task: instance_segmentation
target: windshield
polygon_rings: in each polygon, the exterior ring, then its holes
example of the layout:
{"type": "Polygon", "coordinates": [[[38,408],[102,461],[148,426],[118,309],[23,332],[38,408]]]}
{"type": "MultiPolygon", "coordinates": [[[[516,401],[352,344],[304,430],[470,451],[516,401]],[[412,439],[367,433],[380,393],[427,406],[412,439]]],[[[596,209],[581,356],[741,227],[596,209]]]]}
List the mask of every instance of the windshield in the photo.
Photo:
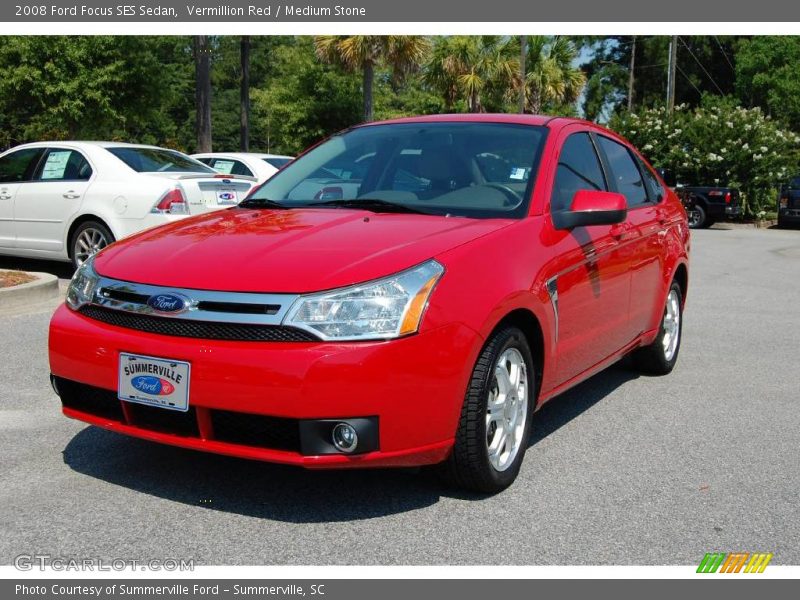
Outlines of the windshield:
{"type": "Polygon", "coordinates": [[[245,206],[254,206],[258,200],[268,200],[292,207],[324,204],[354,206],[362,203],[371,210],[380,203],[398,205],[426,213],[475,217],[520,217],[525,215],[546,132],[545,128],[525,125],[465,122],[428,122],[376,125],[359,127],[333,137],[285,167],[252,195],[245,206]]]}
{"type": "Polygon", "coordinates": [[[216,174],[215,170],[194,159],[175,151],[157,148],[129,147],[110,147],[106,149],[136,172],[174,172],[205,173],[216,174]]]}

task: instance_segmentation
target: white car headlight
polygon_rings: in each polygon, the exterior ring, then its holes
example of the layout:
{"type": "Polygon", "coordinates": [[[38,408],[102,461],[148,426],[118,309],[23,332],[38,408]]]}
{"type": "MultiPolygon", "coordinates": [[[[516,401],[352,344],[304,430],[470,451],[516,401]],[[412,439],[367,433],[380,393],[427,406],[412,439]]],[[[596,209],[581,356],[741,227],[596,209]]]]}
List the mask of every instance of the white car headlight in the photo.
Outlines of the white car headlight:
{"type": "Polygon", "coordinates": [[[415,267],[389,277],[332,291],[301,296],[289,310],[284,320],[284,324],[310,331],[325,340],[338,341],[394,338],[416,332],[420,323],[432,290],[445,270],[436,260],[430,260],[415,267]]]}
{"type": "Polygon", "coordinates": [[[68,288],[66,296],[66,304],[75,311],[92,300],[99,278],[93,267],[94,257],[93,255],[83,262],[74,274],[68,288]]]}

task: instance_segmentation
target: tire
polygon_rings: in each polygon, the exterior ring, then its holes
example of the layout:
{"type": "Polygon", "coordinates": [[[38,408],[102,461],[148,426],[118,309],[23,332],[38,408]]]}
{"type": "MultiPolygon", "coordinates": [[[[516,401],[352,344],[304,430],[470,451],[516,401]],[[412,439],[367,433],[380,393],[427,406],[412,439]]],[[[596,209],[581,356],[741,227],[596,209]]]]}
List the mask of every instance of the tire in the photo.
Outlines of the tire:
{"type": "Polygon", "coordinates": [[[672,371],[677,361],[682,337],[683,309],[683,300],[680,286],[677,282],[673,282],[669,291],[657,337],[652,344],[638,349],[633,356],[635,366],[644,373],[655,375],[666,375],[672,371]],[[674,315],[678,315],[676,324],[674,315]],[[673,315],[670,319],[669,315],[673,315]]]}
{"type": "Polygon", "coordinates": [[[76,269],[90,256],[115,241],[114,236],[106,225],[98,221],[86,221],[79,226],[73,233],[70,239],[69,254],[72,264],[76,269]]]}
{"type": "Polygon", "coordinates": [[[474,367],[465,398],[451,455],[441,467],[442,475],[449,484],[465,490],[493,494],[501,491],[510,485],[518,475],[528,443],[535,400],[536,381],[531,352],[524,333],[518,327],[506,326],[494,333],[484,347],[474,367]],[[515,390],[517,401],[502,389],[515,390]],[[497,377],[503,368],[509,377],[497,377]],[[490,418],[490,403],[493,407],[494,418],[490,418]],[[490,445],[497,450],[490,454],[490,445]],[[504,435],[507,442],[501,443],[504,435]],[[497,402],[503,396],[503,402],[497,402]]]}
{"type": "Polygon", "coordinates": [[[695,204],[693,208],[688,213],[688,222],[690,229],[701,229],[710,226],[705,208],[699,204],[695,204]]]}

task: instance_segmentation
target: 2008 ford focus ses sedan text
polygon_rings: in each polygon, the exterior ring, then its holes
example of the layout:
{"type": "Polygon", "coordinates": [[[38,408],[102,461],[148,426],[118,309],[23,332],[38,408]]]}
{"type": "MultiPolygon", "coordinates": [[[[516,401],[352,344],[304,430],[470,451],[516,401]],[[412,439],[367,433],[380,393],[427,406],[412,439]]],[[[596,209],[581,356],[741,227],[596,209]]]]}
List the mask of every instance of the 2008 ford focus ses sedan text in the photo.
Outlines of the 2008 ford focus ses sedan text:
{"type": "Polygon", "coordinates": [[[681,203],[629,143],[597,125],[570,119],[513,115],[456,115],[405,119],[358,126],[330,138],[293,162],[235,207],[152,229],[110,246],[79,267],[65,301],[52,318],[49,343],[52,378],[67,416],[126,434],[183,447],[311,468],[334,468],[436,465],[455,486],[493,493],[511,484],[520,469],[535,411],[553,397],[632,352],[636,366],[652,374],[669,374],[677,360],[688,279],[689,229],[681,203]]]}

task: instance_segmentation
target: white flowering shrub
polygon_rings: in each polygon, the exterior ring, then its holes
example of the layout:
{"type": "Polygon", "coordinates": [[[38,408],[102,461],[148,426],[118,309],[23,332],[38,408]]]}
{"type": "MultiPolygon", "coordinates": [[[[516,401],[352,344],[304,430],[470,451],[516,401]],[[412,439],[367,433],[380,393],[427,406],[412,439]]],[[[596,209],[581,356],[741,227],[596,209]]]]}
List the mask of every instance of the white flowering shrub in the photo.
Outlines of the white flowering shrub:
{"type": "Polygon", "coordinates": [[[655,108],[616,115],[608,126],[632,142],[654,166],[672,170],[683,185],[715,185],[735,187],[741,191],[746,216],[757,216],[759,212],[775,210],[777,190],[786,179],[800,173],[800,136],[764,115],[759,108],[747,109],[736,105],[731,99],[707,96],[699,107],[691,108],[686,105],[677,106],[669,118],[664,108],[655,108]]]}

